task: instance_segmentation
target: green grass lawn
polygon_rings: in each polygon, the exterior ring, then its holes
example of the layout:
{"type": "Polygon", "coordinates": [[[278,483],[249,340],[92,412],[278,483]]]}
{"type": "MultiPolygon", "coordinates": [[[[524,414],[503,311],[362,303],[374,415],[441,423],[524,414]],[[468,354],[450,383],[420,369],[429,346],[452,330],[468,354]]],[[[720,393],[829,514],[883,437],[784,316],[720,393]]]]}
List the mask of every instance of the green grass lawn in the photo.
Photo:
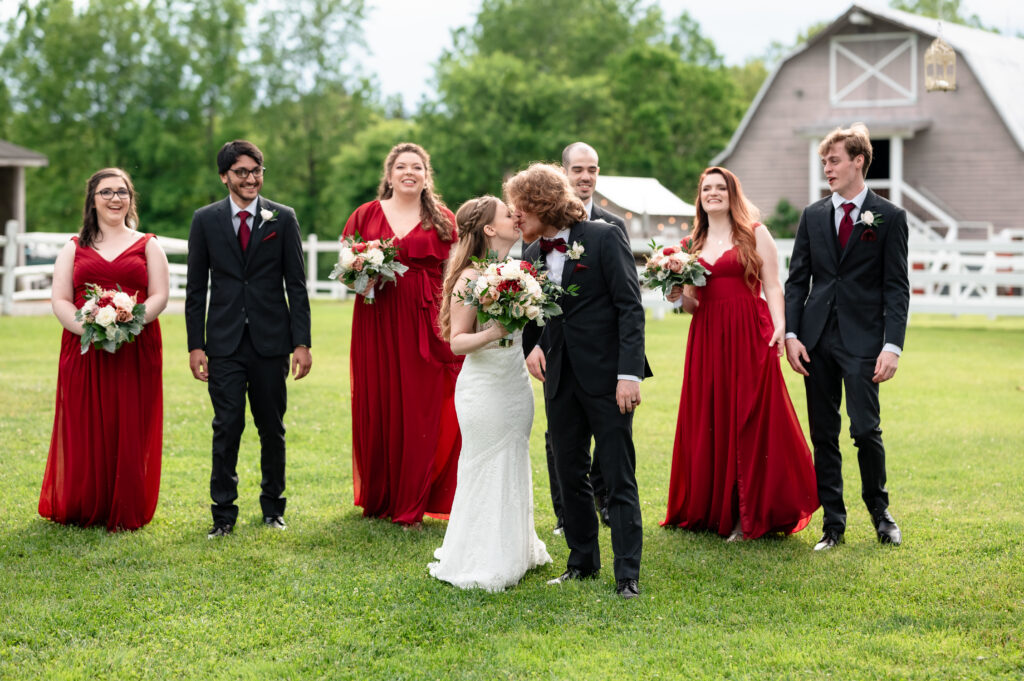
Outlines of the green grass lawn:
{"type": "MultiPolygon", "coordinates": [[[[288,416],[288,531],[263,530],[258,503],[258,441],[250,420],[239,463],[241,514],[233,537],[207,541],[211,405],[204,386],[190,377],[181,315],[164,317],[165,438],[161,498],[153,523],[134,534],[58,526],[37,516],[36,506],[51,430],[60,333],[54,318],[0,318],[0,490],[0,678],[7,679],[764,679],[985,679],[1024,676],[1024,321],[914,316],[897,378],[881,388],[892,509],[905,534],[902,548],[878,546],[860,500],[855,451],[844,437],[849,524],[844,547],[822,555],[810,551],[820,532],[820,511],[808,529],[794,537],[727,544],[716,536],[659,528],[664,513],[688,319],[677,315],[648,323],[648,352],[656,377],[644,383],[644,403],[634,423],[645,531],[640,598],[628,603],[615,598],[608,529],[601,530],[605,568],[599,580],[553,588],[543,582],[561,571],[568,553],[563,540],[554,536],[542,442],[544,415],[538,411],[531,440],[537,527],[556,563],[528,574],[519,586],[503,594],[464,592],[430,578],[425,568],[444,535],[445,522],[427,519],[422,532],[407,532],[385,521],[365,520],[352,504],[348,356],[351,303],[314,304],[314,364],[311,376],[290,387],[288,416]]],[[[785,368],[797,413],[805,415],[803,385],[785,368]]]]}

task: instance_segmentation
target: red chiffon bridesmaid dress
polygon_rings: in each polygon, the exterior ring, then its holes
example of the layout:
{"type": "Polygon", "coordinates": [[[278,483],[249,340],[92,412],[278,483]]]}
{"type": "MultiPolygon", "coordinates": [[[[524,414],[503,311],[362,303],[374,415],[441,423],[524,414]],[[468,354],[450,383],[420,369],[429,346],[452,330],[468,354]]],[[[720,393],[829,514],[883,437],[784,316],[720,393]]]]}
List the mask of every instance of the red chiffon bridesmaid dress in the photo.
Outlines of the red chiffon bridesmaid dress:
{"type": "MultiPolygon", "coordinates": [[[[162,400],[162,339],[158,320],[148,323],[134,342],[124,344],[113,354],[93,348],[81,354],[81,337],[64,329],[59,363],[54,424],[38,508],[40,515],[60,523],[84,526],[103,525],[110,531],[139,529],[152,519],[157,504],[161,469],[163,405],[162,400]]],[[[146,234],[110,262],[92,248],[78,247],[74,256],[73,281],[76,307],[84,305],[85,284],[96,284],[104,288],[118,287],[145,303],[148,285],[145,248],[152,234],[146,234]]]]}
{"type": "MultiPolygon", "coordinates": [[[[376,287],[373,305],[364,304],[360,295],[354,306],[350,359],[353,448],[354,503],[363,508],[363,516],[388,517],[394,522],[407,525],[422,521],[423,514],[445,518],[450,511],[456,485],[457,461],[462,442],[454,406],[454,387],[462,362],[438,336],[437,319],[443,272],[452,242],[443,242],[434,229],[423,230],[419,224],[398,241],[398,259],[410,268],[396,283],[376,287]]],[[[358,234],[365,240],[390,238],[394,235],[378,200],[360,206],[347,221],[344,236],[358,234]]],[[[455,216],[445,211],[453,227],[455,216]]]]}
{"type": "Polygon", "coordinates": [[[706,286],[698,290],[700,304],[690,324],[672,465],[667,514],[662,524],[696,530],[708,529],[727,537],[739,521],[744,538],[751,539],[770,533],[794,533],[804,528],[819,505],[812,457],[785,385],[776,349],[768,345],[774,329],[767,303],[760,296],[760,281],[753,290],[747,285],[737,249],[733,246],[713,264],[704,263],[711,272],[706,286]]]}

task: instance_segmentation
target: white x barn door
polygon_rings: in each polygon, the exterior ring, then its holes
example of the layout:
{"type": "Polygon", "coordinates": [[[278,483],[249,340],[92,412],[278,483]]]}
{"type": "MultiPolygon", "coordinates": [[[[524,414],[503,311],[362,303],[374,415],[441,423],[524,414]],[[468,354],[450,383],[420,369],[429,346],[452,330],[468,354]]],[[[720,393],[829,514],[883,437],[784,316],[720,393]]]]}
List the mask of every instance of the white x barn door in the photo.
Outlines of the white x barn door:
{"type": "Polygon", "coordinates": [[[864,35],[842,35],[833,37],[830,42],[830,100],[832,105],[837,107],[894,106],[915,104],[917,100],[917,35],[913,33],[881,33],[864,35]]]}

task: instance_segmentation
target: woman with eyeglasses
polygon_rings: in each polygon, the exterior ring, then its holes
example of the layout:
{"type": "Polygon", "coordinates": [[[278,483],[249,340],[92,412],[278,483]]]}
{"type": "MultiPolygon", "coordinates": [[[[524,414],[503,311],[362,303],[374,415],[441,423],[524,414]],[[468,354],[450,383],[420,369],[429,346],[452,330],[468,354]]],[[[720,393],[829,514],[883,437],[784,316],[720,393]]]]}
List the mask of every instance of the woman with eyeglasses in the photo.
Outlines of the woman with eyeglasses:
{"type": "Polygon", "coordinates": [[[351,213],[343,234],[369,240],[394,238],[399,260],[410,268],[395,284],[372,281],[358,296],[353,311],[351,346],[351,378],[354,503],[362,507],[364,516],[385,518],[404,526],[419,526],[424,514],[447,518],[454,496],[461,439],[454,403],[455,384],[462,362],[439,336],[438,317],[444,267],[457,237],[454,216],[435,192],[428,153],[417,144],[404,143],[394,146],[386,158],[376,200],[364,204],[351,213]],[[364,299],[373,296],[375,304],[363,304],[364,299]]]}
{"type": "Polygon", "coordinates": [[[162,342],[158,316],[166,306],[170,289],[167,258],[152,234],[139,234],[134,188],[128,174],[116,167],[97,171],[88,181],[81,231],[64,246],[55,263],[52,291],[52,310],[64,328],[59,364],[54,425],[38,508],[40,515],[58,523],[85,526],[103,525],[110,531],[138,529],[148,523],[154,515],[159,489],[162,448],[162,342]],[[86,285],[123,292],[145,306],[144,327],[132,342],[125,342],[112,353],[91,345],[82,349],[83,322],[76,319],[76,312],[86,304],[86,285]]]}

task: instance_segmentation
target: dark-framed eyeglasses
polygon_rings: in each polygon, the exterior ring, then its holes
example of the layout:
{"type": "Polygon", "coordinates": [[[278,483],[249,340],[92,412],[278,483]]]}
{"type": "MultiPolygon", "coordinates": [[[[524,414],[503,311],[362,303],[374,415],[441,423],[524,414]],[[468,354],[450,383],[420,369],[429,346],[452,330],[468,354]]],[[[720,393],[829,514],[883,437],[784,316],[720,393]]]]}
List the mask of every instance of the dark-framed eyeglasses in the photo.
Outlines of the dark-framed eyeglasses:
{"type": "Polygon", "coordinates": [[[115,196],[121,200],[126,200],[130,198],[131,194],[127,188],[121,188],[115,191],[108,188],[96,192],[97,195],[106,201],[112,200],[115,196]]]}
{"type": "Polygon", "coordinates": [[[228,170],[236,175],[235,176],[241,180],[245,180],[251,175],[258,178],[262,176],[266,169],[264,166],[251,169],[245,168],[237,168],[239,169],[232,168],[228,170]]]}

